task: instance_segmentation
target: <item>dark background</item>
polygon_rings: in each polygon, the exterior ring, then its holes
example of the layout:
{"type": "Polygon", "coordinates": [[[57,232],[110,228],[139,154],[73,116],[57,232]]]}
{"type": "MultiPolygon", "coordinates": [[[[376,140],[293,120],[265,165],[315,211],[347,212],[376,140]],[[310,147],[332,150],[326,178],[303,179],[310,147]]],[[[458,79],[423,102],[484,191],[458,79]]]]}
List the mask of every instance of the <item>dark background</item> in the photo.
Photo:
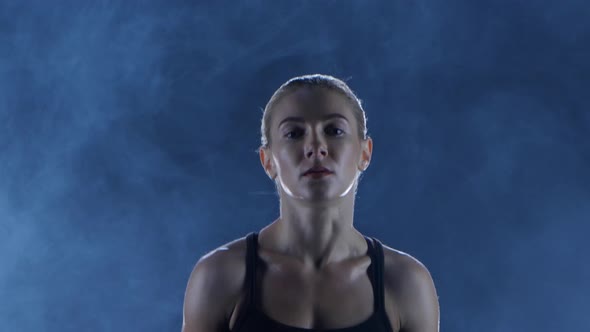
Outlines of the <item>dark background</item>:
{"type": "Polygon", "coordinates": [[[355,228],[421,260],[429,268],[437,288],[441,309],[441,331],[589,331],[590,274],[588,232],[590,228],[590,2],[584,1],[450,1],[255,1],[221,2],[175,1],[2,1],[0,8],[0,331],[181,331],[184,290],[193,265],[203,255],[225,243],[266,226],[278,216],[278,201],[273,184],[265,175],[255,150],[260,144],[261,110],[277,87],[291,77],[311,73],[327,73],[345,80],[363,101],[374,146],[373,159],[359,186],[355,215],[355,228]]]}

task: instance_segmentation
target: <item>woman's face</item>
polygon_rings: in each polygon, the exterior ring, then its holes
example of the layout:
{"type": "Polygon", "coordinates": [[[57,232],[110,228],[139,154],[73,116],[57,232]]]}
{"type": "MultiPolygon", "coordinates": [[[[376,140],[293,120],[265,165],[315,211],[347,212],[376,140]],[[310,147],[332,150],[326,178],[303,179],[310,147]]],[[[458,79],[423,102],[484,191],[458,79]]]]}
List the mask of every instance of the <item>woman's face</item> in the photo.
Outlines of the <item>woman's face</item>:
{"type": "Polygon", "coordinates": [[[270,150],[261,150],[260,157],[267,174],[276,180],[284,193],[293,198],[317,202],[334,199],[348,195],[354,188],[359,172],[367,168],[372,152],[372,142],[370,138],[364,141],[359,137],[357,121],[348,100],[337,92],[321,87],[303,87],[289,93],[281,98],[272,111],[270,127],[270,150]],[[310,168],[318,165],[327,168],[331,173],[321,177],[315,177],[303,174],[310,168]]]}

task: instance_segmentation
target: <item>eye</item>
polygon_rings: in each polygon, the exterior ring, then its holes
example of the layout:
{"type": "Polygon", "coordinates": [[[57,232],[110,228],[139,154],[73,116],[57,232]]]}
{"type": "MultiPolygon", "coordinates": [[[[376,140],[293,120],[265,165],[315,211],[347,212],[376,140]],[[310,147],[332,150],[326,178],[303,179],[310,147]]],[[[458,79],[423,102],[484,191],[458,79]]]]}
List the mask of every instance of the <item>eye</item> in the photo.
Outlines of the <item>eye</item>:
{"type": "MultiPolygon", "coordinates": [[[[299,128],[288,131],[284,136],[288,139],[296,139],[300,137],[301,137],[304,132],[304,130],[300,128],[299,128]]],[[[344,132],[343,130],[334,126],[328,126],[325,131],[328,135],[333,136],[341,136],[345,133],[344,132]]]]}
{"type": "Polygon", "coordinates": [[[336,136],[340,136],[345,133],[344,132],[344,131],[339,128],[333,126],[329,126],[327,129],[327,131],[333,133],[335,137],[336,136]]]}
{"type": "Polygon", "coordinates": [[[299,137],[299,134],[303,131],[300,129],[294,129],[296,130],[292,130],[286,133],[284,136],[285,137],[289,139],[293,139],[299,137]],[[295,133],[296,134],[295,137],[292,135],[290,135],[295,133]]]}

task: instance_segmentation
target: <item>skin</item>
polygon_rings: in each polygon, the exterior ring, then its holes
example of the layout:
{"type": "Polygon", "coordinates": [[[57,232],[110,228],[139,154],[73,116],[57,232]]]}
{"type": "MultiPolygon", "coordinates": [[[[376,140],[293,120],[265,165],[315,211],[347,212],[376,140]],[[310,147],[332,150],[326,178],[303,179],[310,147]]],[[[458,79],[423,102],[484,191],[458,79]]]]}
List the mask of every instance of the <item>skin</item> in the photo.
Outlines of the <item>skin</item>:
{"type": "MultiPolygon", "coordinates": [[[[370,164],[373,145],[372,139],[359,137],[356,119],[348,100],[334,91],[317,88],[300,88],[283,97],[274,107],[271,119],[270,146],[260,150],[260,161],[267,175],[276,183],[280,198],[280,217],[259,232],[259,256],[266,266],[261,284],[262,310],[268,317],[287,325],[310,328],[339,328],[355,325],[364,320],[373,312],[373,292],[366,272],[370,263],[365,239],[353,226],[354,199],[359,176],[370,164]],[[316,163],[334,171],[331,175],[318,179],[312,179],[301,175],[316,163]],[[282,121],[295,116],[302,121],[282,121]],[[333,113],[341,116],[328,118],[333,113]]],[[[214,332],[233,327],[244,303],[243,284],[246,271],[245,257],[246,249],[245,237],[225,245],[202,257],[191,274],[186,290],[183,314],[183,332],[214,332]]],[[[439,310],[437,294],[430,274],[424,265],[409,255],[384,245],[384,269],[383,274],[385,311],[394,332],[435,332],[439,330],[439,310]]]]}
{"type": "Polygon", "coordinates": [[[350,105],[345,98],[335,92],[321,88],[301,88],[283,97],[276,105],[271,116],[270,148],[260,149],[260,160],[267,175],[276,182],[280,197],[280,217],[273,225],[274,249],[298,259],[306,269],[318,270],[333,262],[338,262],[363,248],[364,238],[352,228],[357,179],[361,172],[367,168],[370,162],[373,144],[371,138],[361,141],[357,131],[357,124],[350,105]],[[301,174],[318,163],[330,170],[334,173],[321,179],[312,179],[301,174]],[[304,122],[282,121],[289,117],[303,118],[304,122]],[[331,114],[337,114],[343,117],[326,118],[331,114]]]}

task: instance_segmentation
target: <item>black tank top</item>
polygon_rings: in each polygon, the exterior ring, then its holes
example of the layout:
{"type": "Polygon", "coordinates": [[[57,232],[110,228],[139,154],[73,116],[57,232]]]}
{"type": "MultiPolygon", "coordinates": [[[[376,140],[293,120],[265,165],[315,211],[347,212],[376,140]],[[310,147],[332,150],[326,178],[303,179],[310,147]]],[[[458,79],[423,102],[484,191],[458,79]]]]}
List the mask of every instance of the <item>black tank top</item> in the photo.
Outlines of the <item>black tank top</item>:
{"type": "Polygon", "coordinates": [[[259,259],[257,252],[258,242],[258,232],[253,232],[248,234],[247,239],[247,259],[245,283],[244,284],[246,295],[246,305],[242,306],[231,332],[314,332],[318,331],[339,332],[393,332],[392,328],[384,308],[383,285],[382,279],[383,255],[382,243],[376,239],[371,237],[376,245],[374,248],[368,237],[364,236],[368,246],[368,253],[371,259],[371,263],[367,271],[370,280],[372,285],[374,297],[374,310],[371,316],[366,320],[356,325],[343,328],[331,329],[310,329],[285,325],[273,319],[260,310],[258,306],[259,301],[258,299],[259,293],[257,287],[256,280],[257,262],[259,259]]]}

